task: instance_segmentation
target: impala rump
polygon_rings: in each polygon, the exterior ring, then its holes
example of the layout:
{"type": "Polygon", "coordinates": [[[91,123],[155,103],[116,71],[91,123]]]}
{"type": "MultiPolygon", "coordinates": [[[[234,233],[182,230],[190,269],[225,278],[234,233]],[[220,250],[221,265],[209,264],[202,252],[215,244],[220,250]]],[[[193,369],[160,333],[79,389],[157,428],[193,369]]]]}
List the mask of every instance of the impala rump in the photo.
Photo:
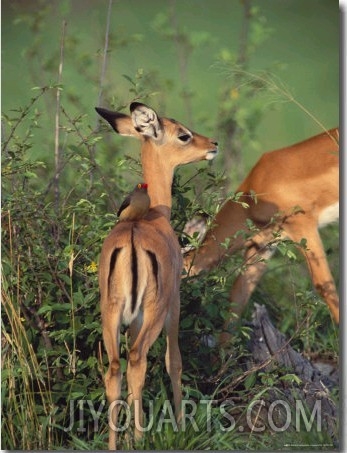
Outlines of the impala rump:
{"type": "Polygon", "coordinates": [[[114,247],[109,259],[107,283],[107,299],[109,304],[116,304],[122,312],[123,323],[129,325],[138,315],[145,297],[156,297],[158,291],[159,271],[159,264],[155,253],[149,250],[146,250],[136,238],[136,230],[142,228],[137,223],[131,224],[130,235],[130,242],[121,247],[114,247]]]}

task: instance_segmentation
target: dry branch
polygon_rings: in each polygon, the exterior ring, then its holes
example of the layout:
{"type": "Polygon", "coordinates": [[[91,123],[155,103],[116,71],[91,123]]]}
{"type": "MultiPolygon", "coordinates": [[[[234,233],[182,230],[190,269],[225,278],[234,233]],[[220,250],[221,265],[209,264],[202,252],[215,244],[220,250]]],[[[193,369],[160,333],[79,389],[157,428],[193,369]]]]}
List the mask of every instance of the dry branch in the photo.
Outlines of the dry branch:
{"type": "MultiPolygon", "coordinates": [[[[338,386],[338,381],[331,376],[325,375],[301,354],[294,350],[281,332],[276,329],[271,322],[266,307],[255,304],[255,309],[253,315],[253,330],[250,343],[250,350],[252,354],[253,360],[256,364],[267,362],[267,364],[262,368],[266,371],[271,371],[275,368],[282,367],[286,369],[288,373],[294,373],[302,382],[294,387],[284,389],[285,395],[289,402],[294,403],[299,399],[312,411],[317,400],[321,400],[322,422],[322,426],[335,442],[337,440],[338,434],[337,419],[338,415],[335,403],[331,397],[331,390],[338,386]]],[[[273,397],[278,399],[278,393],[274,388],[273,397]]],[[[283,394],[283,389],[278,390],[283,394]]]]}

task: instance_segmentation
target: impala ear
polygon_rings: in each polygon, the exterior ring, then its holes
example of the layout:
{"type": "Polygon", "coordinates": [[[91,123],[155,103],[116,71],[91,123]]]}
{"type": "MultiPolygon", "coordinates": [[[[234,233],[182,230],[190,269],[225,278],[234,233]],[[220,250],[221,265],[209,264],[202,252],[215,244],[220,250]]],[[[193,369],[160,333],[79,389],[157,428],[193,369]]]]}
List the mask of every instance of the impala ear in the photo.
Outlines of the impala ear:
{"type": "Polygon", "coordinates": [[[132,136],[137,138],[141,138],[138,132],[134,128],[133,122],[130,116],[122,113],[118,112],[111,111],[103,108],[96,107],[95,109],[97,113],[107,121],[118,134],[126,136],[132,136]]]}
{"type": "Polygon", "coordinates": [[[130,106],[131,117],[132,119],[133,125],[136,131],[145,137],[147,137],[156,140],[161,140],[163,136],[163,128],[160,119],[155,111],[149,107],[141,103],[133,102],[130,106]]]}

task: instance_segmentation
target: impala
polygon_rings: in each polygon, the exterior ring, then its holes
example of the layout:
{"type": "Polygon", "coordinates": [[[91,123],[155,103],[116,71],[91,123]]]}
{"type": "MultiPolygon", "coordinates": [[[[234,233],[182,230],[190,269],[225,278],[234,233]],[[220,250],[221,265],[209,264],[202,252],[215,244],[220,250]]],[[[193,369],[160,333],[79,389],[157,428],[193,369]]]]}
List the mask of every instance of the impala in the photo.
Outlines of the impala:
{"type": "MultiPolygon", "coordinates": [[[[317,229],[337,220],[339,215],[339,132],[336,128],[291,146],[264,154],[250,172],[235,193],[243,193],[238,202],[230,200],[225,203],[215,217],[213,224],[198,250],[189,252],[185,257],[184,266],[189,275],[195,275],[204,270],[209,270],[226,256],[241,248],[245,249],[245,258],[246,268],[237,278],[231,289],[230,300],[233,305],[232,312],[240,315],[266,268],[266,261],[274,253],[274,247],[269,245],[281,239],[288,238],[298,243],[305,237],[307,247],[301,249],[305,257],[314,286],[326,302],[335,321],[339,322],[339,300],[320,237],[317,229]],[[250,231],[248,219],[258,228],[256,235],[250,231]],[[248,207],[244,207],[241,203],[246,203],[248,207]],[[251,195],[255,193],[256,199],[251,195]]],[[[223,345],[230,337],[227,322],[219,341],[223,345]]]]}
{"type": "Polygon", "coordinates": [[[179,244],[170,222],[172,200],[171,191],[174,170],[176,166],[202,160],[212,160],[217,152],[217,143],[190,130],[176,121],[158,116],[154,110],[141,103],[131,103],[130,108],[131,116],[98,108],[97,112],[106,119],[118,134],[131,136],[141,140],[141,158],[143,173],[143,179],[148,185],[148,194],[150,198],[150,209],[143,219],[132,221],[122,221],[115,226],[103,243],[99,266],[99,281],[103,338],[109,361],[109,367],[105,377],[106,394],[110,405],[116,406],[111,410],[109,438],[109,449],[115,449],[117,441],[116,428],[119,408],[117,404],[121,397],[121,372],[119,352],[120,332],[122,322],[128,324],[131,341],[127,367],[128,403],[134,405],[135,431],[135,438],[140,439],[143,418],[142,405],[142,390],[144,385],[147,363],[147,352],[165,326],[167,342],[165,361],[167,370],[172,384],[176,418],[179,422],[181,415],[181,358],[178,342],[178,330],[180,307],[180,296],[179,292],[183,261],[179,244]]]}

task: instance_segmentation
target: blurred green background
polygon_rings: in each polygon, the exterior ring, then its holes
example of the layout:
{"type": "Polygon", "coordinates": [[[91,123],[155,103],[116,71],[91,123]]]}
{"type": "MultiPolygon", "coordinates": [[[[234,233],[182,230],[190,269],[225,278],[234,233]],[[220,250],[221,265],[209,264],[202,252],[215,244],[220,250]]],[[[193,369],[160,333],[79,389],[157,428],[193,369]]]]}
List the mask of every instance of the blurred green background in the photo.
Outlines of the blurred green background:
{"type": "MultiPolygon", "coordinates": [[[[219,140],[222,153],[228,154],[230,150],[218,132],[217,126],[221,103],[228,95],[237,97],[245,86],[236,83],[232,73],[233,65],[239,54],[243,33],[248,32],[247,70],[254,75],[266,70],[277,85],[275,93],[254,92],[252,99],[258,97],[263,109],[256,125],[253,140],[241,151],[244,164],[238,179],[251,167],[262,152],[291,144],[321,132],[320,126],[301,108],[290,100],[291,96],[327,128],[337,126],[339,119],[339,6],[336,0],[253,0],[251,5],[257,15],[252,27],[244,23],[245,2],[238,0],[145,0],[128,0],[112,2],[110,20],[110,37],[106,70],[101,100],[104,107],[128,104],[134,96],[129,90],[138,75],[148,91],[157,93],[148,103],[155,106],[163,113],[179,120],[202,133],[211,135],[219,140]]],[[[87,121],[94,125],[96,121],[94,106],[98,104],[103,50],[109,2],[105,0],[21,1],[2,1],[2,109],[6,112],[26,104],[32,95],[31,87],[52,85],[57,82],[62,25],[66,21],[62,83],[62,104],[74,112],[87,115],[87,121]]],[[[43,121],[37,135],[37,145],[31,151],[49,164],[53,159],[52,146],[48,136],[53,136],[55,108],[53,93],[50,100],[45,100],[43,121]]],[[[223,165],[223,158],[219,158],[219,165],[223,165]]],[[[127,147],[138,146],[127,142],[127,147]]]]}

